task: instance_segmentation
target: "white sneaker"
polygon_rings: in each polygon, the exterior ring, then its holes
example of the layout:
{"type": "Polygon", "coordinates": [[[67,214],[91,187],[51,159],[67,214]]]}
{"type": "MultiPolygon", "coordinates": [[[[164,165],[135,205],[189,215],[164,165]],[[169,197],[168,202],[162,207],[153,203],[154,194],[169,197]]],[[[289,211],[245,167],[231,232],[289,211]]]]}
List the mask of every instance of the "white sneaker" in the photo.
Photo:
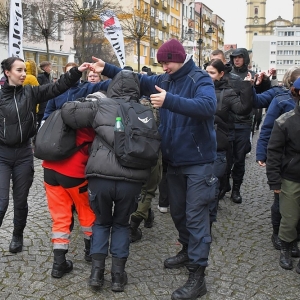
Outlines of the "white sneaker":
{"type": "Polygon", "coordinates": [[[157,207],[160,212],[163,213],[167,213],[168,212],[168,208],[166,207],[161,207],[158,205],[157,207]]]}

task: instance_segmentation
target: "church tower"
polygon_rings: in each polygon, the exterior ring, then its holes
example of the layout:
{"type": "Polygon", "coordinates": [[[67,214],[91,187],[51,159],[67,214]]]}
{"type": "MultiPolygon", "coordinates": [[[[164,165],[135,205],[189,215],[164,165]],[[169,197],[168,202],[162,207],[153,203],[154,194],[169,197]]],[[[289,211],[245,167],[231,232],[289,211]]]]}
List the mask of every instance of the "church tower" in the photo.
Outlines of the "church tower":
{"type": "Polygon", "coordinates": [[[300,0],[293,0],[293,24],[296,26],[300,26],[300,0]]]}
{"type": "MultiPolygon", "coordinates": [[[[266,21],[266,1],[268,0],[246,0],[247,4],[247,16],[245,30],[246,28],[246,45],[247,49],[251,49],[252,45],[252,40],[254,35],[263,33],[265,29],[266,21]]],[[[296,2],[300,3],[300,0],[293,0],[296,2]]]]}

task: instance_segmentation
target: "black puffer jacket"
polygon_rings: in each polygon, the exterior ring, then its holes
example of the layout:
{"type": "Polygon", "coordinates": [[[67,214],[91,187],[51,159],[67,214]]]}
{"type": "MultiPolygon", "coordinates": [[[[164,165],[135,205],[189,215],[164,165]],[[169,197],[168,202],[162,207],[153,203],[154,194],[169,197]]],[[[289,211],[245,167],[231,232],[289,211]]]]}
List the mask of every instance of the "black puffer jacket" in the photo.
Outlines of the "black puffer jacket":
{"type": "MultiPolygon", "coordinates": [[[[248,72],[250,72],[252,76],[253,79],[256,73],[248,69],[248,67],[250,63],[250,59],[249,54],[247,49],[243,48],[236,48],[230,56],[230,62],[232,66],[232,68],[231,73],[237,75],[243,80],[247,76],[248,72]],[[239,55],[243,56],[244,61],[244,65],[238,68],[239,67],[234,66],[234,62],[233,61],[234,57],[239,55]]],[[[253,114],[251,111],[250,113],[246,115],[242,115],[231,113],[231,118],[235,124],[236,128],[243,127],[243,125],[248,126],[246,127],[251,127],[252,123],[252,118],[253,114]]],[[[268,78],[264,78],[267,80],[262,80],[261,84],[259,85],[254,85],[255,90],[257,94],[261,93],[267,90],[271,87],[271,82],[268,78]]]]}
{"type": "Polygon", "coordinates": [[[25,86],[10,86],[6,81],[0,92],[0,143],[13,147],[27,142],[30,138],[34,136],[36,132],[35,109],[37,104],[55,97],[61,94],[76,83],[83,74],[74,67],[59,79],[56,83],[52,83],[40,86],[33,86],[29,85],[25,86]]]}
{"type": "MultiPolygon", "coordinates": [[[[39,83],[39,85],[44,85],[50,83],[51,83],[50,76],[50,74],[46,72],[42,72],[44,73],[39,74],[37,79],[39,83]]],[[[38,106],[38,110],[37,114],[41,115],[45,115],[44,114],[47,104],[47,102],[43,102],[38,106]]]]}
{"type": "Polygon", "coordinates": [[[75,129],[87,127],[93,127],[96,133],[91,149],[90,156],[87,163],[86,170],[86,177],[100,177],[113,180],[122,180],[134,182],[145,182],[150,174],[150,170],[140,170],[122,167],[113,153],[105,144],[109,144],[112,148],[114,144],[114,127],[119,103],[112,98],[125,99],[133,99],[138,100],[140,96],[139,81],[137,74],[125,70],[118,73],[111,82],[108,88],[107,95],[108,98],[103,98],[103,94],[98,92],[87,96],[83,102],[75,101],[65,103],[62,108],[62,118],[66,124],[75,129]]]}
{"type": "Polygon", "coordinates": [[[253,105],[252,86],[250,81],[243,81],[239,82],[239,96],[233,89],[227,79],[223,77],[220,81],[216,81],[214,82],[217,99],[217,110],[215,116],[215,122],[217,130],[217,150],[222,151],[227,150],[228,144],[228,129],[234,129],[234,124],[230,121],[229,114],[230,112],[236,114],[242,115],[249,114],[252,110],[253,105]]]}

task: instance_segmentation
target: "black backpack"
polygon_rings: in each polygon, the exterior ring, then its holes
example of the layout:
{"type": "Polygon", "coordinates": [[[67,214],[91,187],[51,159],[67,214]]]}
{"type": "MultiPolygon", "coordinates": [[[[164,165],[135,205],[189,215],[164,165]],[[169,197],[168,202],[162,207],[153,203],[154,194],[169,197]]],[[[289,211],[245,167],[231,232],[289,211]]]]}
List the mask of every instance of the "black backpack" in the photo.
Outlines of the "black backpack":
{"type": "Polygon", "coordinates": [[[161,139],[153,113],[152,109],[148,106],[145,106],[135,100],[123,101],[125,100],[120,101],[117,99],[113,99],[119,102],[119,106],[116,117],[121,117],[124,128],[124,132],[114,131],[114,146],[113,148],[103,141],[102,141],[110,150],[114,152],[116,157],[121,165],[128,168],[139,169],[147,169],[156,165],[158,160],[160,148],[161,139]]]}
{"type": "Polygon", "coordinates": [[[61,116],[61,110],[57,109],[49,115],[49,116],[38,132],[36,136],[34,155],[37,158],[50,161],[57,161],[65,159],[69,157],[89,143],[90,142],[85,142],[78,146],[76,144],[76,131],[64,123],[61,116]]]}

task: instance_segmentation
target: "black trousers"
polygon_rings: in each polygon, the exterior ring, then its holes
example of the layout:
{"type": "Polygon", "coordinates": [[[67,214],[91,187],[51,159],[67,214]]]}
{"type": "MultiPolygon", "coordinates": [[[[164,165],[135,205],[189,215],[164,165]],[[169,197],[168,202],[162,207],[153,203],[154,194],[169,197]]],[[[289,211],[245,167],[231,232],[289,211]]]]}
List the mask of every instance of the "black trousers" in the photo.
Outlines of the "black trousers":
{"type": "Polygon", "coordinates": [[[17,147],[11,147],[4,145],[0,145],[0,226],[1,226],[9,204],[10,180],[12,180],[12,187],[14,207],[14,228],[19,227],[21,234],[26,225],[28,210],[27,197],[33,181],[34,170],[33,161],[33,155],[30,143],[29,142],[17,147]]]}

